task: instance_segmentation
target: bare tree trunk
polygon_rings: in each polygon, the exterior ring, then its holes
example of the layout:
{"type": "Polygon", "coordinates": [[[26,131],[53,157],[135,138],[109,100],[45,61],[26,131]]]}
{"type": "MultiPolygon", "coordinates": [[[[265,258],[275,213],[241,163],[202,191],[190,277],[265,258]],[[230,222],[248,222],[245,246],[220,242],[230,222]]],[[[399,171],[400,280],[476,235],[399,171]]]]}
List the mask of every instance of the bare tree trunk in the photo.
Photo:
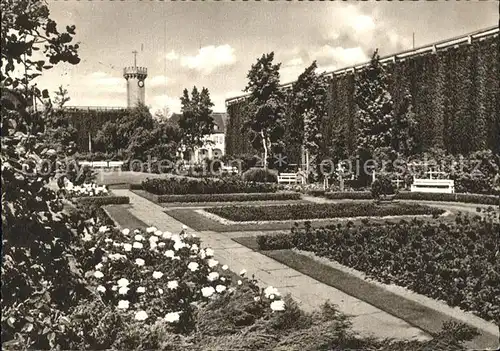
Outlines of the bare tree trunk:
{"type": "Polygon", "coordinates": [[[261,135],[264,151],[264,160],[263,165],[264,163],[264,169],[267,170],[267,165],[268,153],[267,142],[267,138],[266,138],[263,130],[261,130],[260,135],[261,135]]]}

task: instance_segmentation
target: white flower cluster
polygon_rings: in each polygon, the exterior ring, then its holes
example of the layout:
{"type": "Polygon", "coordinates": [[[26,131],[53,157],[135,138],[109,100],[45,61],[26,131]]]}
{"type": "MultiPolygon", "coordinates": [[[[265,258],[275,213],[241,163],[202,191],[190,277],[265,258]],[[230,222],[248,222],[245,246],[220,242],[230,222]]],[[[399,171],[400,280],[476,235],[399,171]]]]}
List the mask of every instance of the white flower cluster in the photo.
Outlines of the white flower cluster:
{"type": "MultiPolygon", "coordinates": [[[[159,299],[165,301],[165,306],[170,306],[187,301],[196,305],[200,299],[214,298],[221,294],[234,292],[234,288],[229,287],[230,279],[227,265],[220,266],[218,261],[214,259],[214,250],[210,248],[201,248],[190,240],[185,227],[179,235],[166,231],[161,231],[154,227],[150,227],[143,231],[123,229],[119,232],[102,225],[97,231],[102,235],[107,235],[104,240],[95,237],[104,253],[99,264],[94,266],[95,270],[93,276],[97,284],[96,291],[103,295],[103,299],[112,302],[120,310],[134,313],[134,318],[139,321],[153,320],[159,315],[147,316],[151,303],[158,304],[159,299]],[[177,269],[183,265],[185,269],[177,269]],[[178,295],[182,290],[182,298],[178,295]]],[[[164,311],[163,319],[169,323],[178,323],[184,311],[170,308],[164,311]]],[[[278,306],[279,300],[271,302],[271,309],[278,311],[283,310],[284,306],[278,306]]],[[[275,296],[279,296],[279,292],[268,290],[275,296]]],[[[244,276],[247,272],[243,270],[239,275],[244,276]]],[[[238,279],[237,284],[242,285],[242,281],[238,279]]],[[[95,251],[97,245],[90,250],[95,251]]],[[[158,310],[156,304],[154,310],[158,310]]]]}
{"type": "Polygon", "coordinates": [[[108,189],[103,185],[100,186],[95,183],[85,183],[82,185],[75,185],[67,179],[65,182],[65,187],[71,197],[80,197],[99,196],[103,196],[108,195],[108,189]]]}

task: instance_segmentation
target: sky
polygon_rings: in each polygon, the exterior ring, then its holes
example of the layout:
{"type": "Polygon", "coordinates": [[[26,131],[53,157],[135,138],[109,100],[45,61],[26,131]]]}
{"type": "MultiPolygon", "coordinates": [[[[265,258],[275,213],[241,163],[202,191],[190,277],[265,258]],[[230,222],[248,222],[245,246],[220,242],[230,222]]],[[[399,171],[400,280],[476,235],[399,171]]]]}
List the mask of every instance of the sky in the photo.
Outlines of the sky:
{"type": "Polygon", "coordinates": [[[77,65],[61,64],[46,72],[38,85],[54,92],[61,84],[67,89],[72,100],[67,105],[88,106],[126,106],[126,82],[123,76],[123,68],[134,64],[133,50],[137,50],[137,65],[147,67],[146,92],[146,103],[153,112],[167,107],[172,112],[180,112],[180,97],[185,88],[208,88],[216,112],[224,112],[226,98],[242,95],[247,82],[247,74],[252,64],[265,53],[275,52],[275,62],[281,62],[280,78],[282,83],[292,82],[316,59],[320,71],[330,71],[366,62],[377,47],[381,56],[390,55],[413,47],[412,33],[415,33],[415,47],[420,46],[498,24],[499,1],[448,1],[360,2],[356,1],[312,2],[262,2],[220,1],[194,2],[134,0],[66,0],[47,0],[52,18],[61,26],[76,24],[75,41],[80,42],[79,54],[82,61],[77,65]]]}

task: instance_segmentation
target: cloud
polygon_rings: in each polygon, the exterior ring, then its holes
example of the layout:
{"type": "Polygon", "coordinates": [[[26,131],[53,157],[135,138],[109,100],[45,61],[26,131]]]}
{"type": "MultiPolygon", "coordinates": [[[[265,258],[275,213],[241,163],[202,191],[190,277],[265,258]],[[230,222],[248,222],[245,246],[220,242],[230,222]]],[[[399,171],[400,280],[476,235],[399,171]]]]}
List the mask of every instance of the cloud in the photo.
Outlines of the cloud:
{"type": "Polygon", "coordinates": [[[173,97],[165,94],[156,95],[151,97],[150,99],[146,98],[146,104],[150,106],[150,111],[153,113],[164,108],[165,106],[169,109],[171,113],[179,113],[181,109],[181,105],[179,97],[173,97]]]}
{"type": "Polygon", "coordinates": [[[124,85],[124,79],[121,77],[119,78],[115,76],[110,75],[104,72],[99,71],[95,72],[94,72],[88,76],[87,82],[96,86],[103,86],[108,87],[113,86],[124,85]]]}
{"type": "Polygon", "coordinates": [[[173,50],[172,50],[167,54],[166,54],[165,58],[170,61],[174,61],[178,59],[179,59],[179,55],[173,50]]]}
{"type": "Polygon", "coordinates": [[[204,74],[209,74],[218,68],[224,66],[232,66],[236,61],[236,57],[234,53],[234,48],[227,44],[226,45],[216,46],[208,46],[201,48],[196,56],[182,56],[180,60],[182,66],[194,70],[196,70],[204,74]]]}
{"type": "Polygon", "coordinates": [[[335,47],[328,45],[324,45],[312,54],[313,58],[318,61],[318,66],[322,67],[329,66],[337,68],[341,68],[358,64],[366,62],[369,58],[361,47],[346,48],[339,46],[335,47]]]}
{"type": "Polygon", "coordinates": [[[151,79],[148,79],[147,83],[149,87],[153,88],[158,87],[163,87],[172,83],[173,81],[172,79],[163,75],[159,75],[151,77],[151,79]]]}

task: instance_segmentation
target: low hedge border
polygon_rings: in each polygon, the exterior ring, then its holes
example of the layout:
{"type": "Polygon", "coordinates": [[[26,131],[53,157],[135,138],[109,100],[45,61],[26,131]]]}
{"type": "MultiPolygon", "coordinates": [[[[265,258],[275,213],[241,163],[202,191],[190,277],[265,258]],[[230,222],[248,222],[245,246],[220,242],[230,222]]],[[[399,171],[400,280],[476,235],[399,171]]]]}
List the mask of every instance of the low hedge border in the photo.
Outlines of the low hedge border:
{"type": "MultiPolygon", "coordinates": [[[[490,205],[500,205],[500,196],[477,194],[469,194],[457,193],[453,194],[433,193],[407,192],[400,192],[395,197],[395,199],[404,200],[431,201],[456,202],[490,205]]],[[[327,192],[322,195],[318,194],[317,196],[323,196],[328,199],[338,200],[342,199],[365,200],[369,200],[373,199],[371,192],[363,191],[365,192],[327,192]]]]}
{"type": "Polygon", "coordinates": [[[157,196],[157,201],[160,203],[176,203],[189,202],[193,203],[208,202],[231,202],[254,201],[277,201],[296,200],[300,200],[301,196],[299,193],[286,192],[288,193],[254,193],[248,194],[244,193],[222,194],[197,194],[175,195],[161,195],[157,196]]]}
{"type": "Polygon", "coordinates": [[[142,184],[130,184],[129,187],[130,190],[143,190],[143,188],[142,184]]]}
{"type": "Polygon", "coordinates": [[[207,208],[206,211],[228,220],[235,222],[268,221],[309,220],[343,218],[366,217],[410,216],[431,215],[436,217],[441,215],[446,212],[441,209],[418,204],[398,203],[383,205],[379,205],[369,202],[363,202],[361,203],[340,203],[318,204],[302,204],[267,206],[263,207],[247,206],[231,206],[207,208]]]}
{"type": "Polygon", "coordinates": [[[115,196],[109,195],[111,196],[98,196],[88,197],[74,198],[74,202],[78,204],[89,204],[87,205],[94,204],[100,206],[114,204],[127,204],[131,203],[129,197],[125,196],[115,196]]]}

